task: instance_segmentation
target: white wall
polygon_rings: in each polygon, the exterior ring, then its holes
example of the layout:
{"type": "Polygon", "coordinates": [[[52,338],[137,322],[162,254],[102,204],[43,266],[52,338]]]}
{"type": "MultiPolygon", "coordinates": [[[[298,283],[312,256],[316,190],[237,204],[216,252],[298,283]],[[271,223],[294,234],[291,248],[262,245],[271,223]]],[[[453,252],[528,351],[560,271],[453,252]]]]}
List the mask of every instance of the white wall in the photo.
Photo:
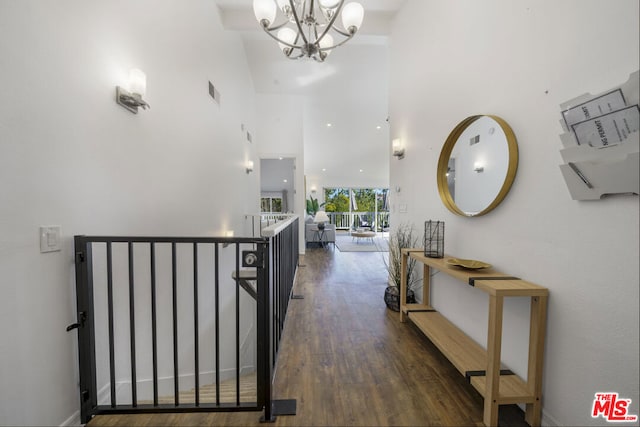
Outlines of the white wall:
{"type": "Polygon", "coordinates": [[[332,61],[337,60],[341,66],[331,80],[322,81],[321,90],[306,98],[304,104],[304,119],[305,169],[308,196],[312,186],[317,189],[317,198],[323,199],[322,189],[328,187],[385,188],[389,186],[389,161],[391,149],[389,136],[388,109],[389,49],[386,44],[369,46],[359,45],[346,45],[344,50],[332,52],[332,56],[325,64],[330,71],[333,66],[332,61]]]}
{"type": "Polygon", "coordinates": [[[378,110],[386,110],[387,103],[381,94],[387,90],[387,49],[378,48],[383,57],[377,59],[381,64],[376,72],[380,79],[374,90],[367,94],[368,99],[347,99],[336,104],[311,98],[306,100],[304,109],[305,125],[305,158],[306,194],[318,199],[320,203],[324,202],[324,188],[342,187],[347,188],[389,188],[389,172],[390,144],[388,123],[380,119],[384,114],[378,110]],[[318,158],[326,158],[330,152],[330,160],[323,163],[318,162],[318,158]],[[330,128],[325,125],[329,120],[334,125],[330,128]],[[319,119],[327,116],[331,118],[324,121],[319,119]],[[315,195],[311,191],[312,187],[316,189],[315,195]]]}
{"type": "MultiPolygon", "coordinates": [[[[632,400],[631,413],[640,413],[638,344],[639,280],[639,205],[637,196],[619,196],[593,202],[572,201],[560,172],[560,103],[587,92],[598,93],[623,82],[639,67],[639,13],[637,0],[535,1],[522,0],[462,1],[409,0],[398,16],[392,30],[390,102],[392,138],[402,137],[406,143],[405,160],[391,160],[391,187],[401,186],[401,193],[394,193],[392,222],[410,221],[422,232],[425,219],[446,221],[446,252],[458,256],[486,261],[503,271],[550,288],[543,394],[544,423],[563,425],[594,425],[604,423],[589,416],[596,391],[615,391],[632,400]],[[517,177],[509,195],[497,209],[482,218],[459,218],[448,212],[437,195],[436,172],[439,152],[450,131],[464,118],[476,114],[495,114],[505,119],[515,131],[521,153],[517,177]],[[407,204],[407,214],[398,213],[399,204],[407,204]]],[[[437,274],[432,296],[434,305],[483,345],[486,341],[487,298],[475,290],[437,274]]],[[[526,368],[528,301],[518,299],[505,303],[504,362],[522,375],[526,368]]]]}
{"type": "MultiPolygon", "coordinates": [[[[260,142],[258,156],[262,159],[276,159],[282,157],[294,160],[294,186],[295,192],[293,206],[290,206],[294,213],[300,216],[300,226],[302,225],[305,211],[304,179],[303,106],[303,101],[301,96],[269,94],[258,94],[256,98],[257,102],[257,113],[259,118],[257,126],[257,136],[260,142]]],[[[299,234],[300,253],[304,253],[305,248],[304,241],[304,230],[300,227],[299,234]]]]}
{"type": "MultiPolygon", "coordinates": [[[[386,46],[379,46],[374,50],[379,54],[375,58],[373,78],[377,84],[369,84],[367,94],[353,99],[345,99],[335,102],[310,97],[305,101],[304,116],[306,193],[307,197],[313,196],[321,205],[324,201],[324,188],[389,188],[389,160],[391,153],[388,122],[382,119],[387,110],[387,102],[384,95],[387,91],[388,83],[388,50],[386,46]],[[322,163],[317,159],[326,159],[328,152],[330,160],[322,163]],[[330,128],[326,126],[327,121],[334,125],[330,128]]],[[[345,85],[350,84],[345,81],[356,81],[352,84],[363,84],[357,76],[344,74],[345,85]]]]}
{"type": "Polygon", "coordinates": [[[57,2],[0,0],[0,78],[3,84],[0,99],[0,328],[0,425],[57,425],[72,417],[79,407],[76,334],[65,332],[65,327],[76,320],[72,241],[74,234],[157,235],[220,235],[229,229],[242,230],[244,213],[258,210],[259,190],[257,174],[245,174],[244,163],[257,150],[246,141],[241,122],[252,130],[256,119],[252,83],[239,37],[222,32],[215,4],[202,0],[190,0],[188,8],[174,0],[107,1],[93,2],[66,0],[57,2]],[[136,66],[147,72],[147,97],[152,109],[134,115],[115,104],[115,85],[122,85],[129,69],[136,66]],[[37,229],[39,225],[62,225],[63,251],[40,255],[37,229]],[[222,105],[215,104],[206,91],[210,79],[222,94],[222,105]]]}
{"type": "Polygon", "coordinates": [[[295,207],[294,203],[295,191],[295,159],[291,159],[281,157],[274,159],[261,159],[260,164],[260,177],[261,197],[283,198],[283,191],[286,191],[286,207],[283,212],[292,212],[295,207]]]}

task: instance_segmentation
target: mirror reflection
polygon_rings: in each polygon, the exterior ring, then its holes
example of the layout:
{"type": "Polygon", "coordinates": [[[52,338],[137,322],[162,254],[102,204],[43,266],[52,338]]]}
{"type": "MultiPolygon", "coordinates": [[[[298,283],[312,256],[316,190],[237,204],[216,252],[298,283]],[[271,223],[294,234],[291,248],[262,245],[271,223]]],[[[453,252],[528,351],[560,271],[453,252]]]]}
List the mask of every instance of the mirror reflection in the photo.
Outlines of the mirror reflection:
{"type": "Polygon", "coordinates": [[[509,126],[501,118],[482,115],[468,117],[456,127],[447,140],[441,154],[438,170],[438,183],[440,194],[446,206],[454,213],[465,216],[477,216],[485,214],[497,206],[507,193],[515,176],[518,152],[515,137],[509,126]]]}

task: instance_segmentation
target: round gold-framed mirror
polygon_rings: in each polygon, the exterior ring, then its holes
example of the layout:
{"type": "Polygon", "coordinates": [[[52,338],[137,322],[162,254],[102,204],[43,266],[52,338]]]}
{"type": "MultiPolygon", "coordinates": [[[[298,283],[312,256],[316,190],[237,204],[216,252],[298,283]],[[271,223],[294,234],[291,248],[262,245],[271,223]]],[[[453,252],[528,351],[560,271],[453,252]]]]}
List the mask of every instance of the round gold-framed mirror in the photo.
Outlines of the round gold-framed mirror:
{"type": "Polygon", "coordinates": [[[516,138],[510,126],[500,117],[492,115],[475,115],[466,118],[455,127],[446,140],[439,157],[437,172],[438,191],[443,202],[450,211],[461,216],[472,217],[484,215],[499,205],[508,193],[515,178],[518,164],[518,148],[516,138]]]}

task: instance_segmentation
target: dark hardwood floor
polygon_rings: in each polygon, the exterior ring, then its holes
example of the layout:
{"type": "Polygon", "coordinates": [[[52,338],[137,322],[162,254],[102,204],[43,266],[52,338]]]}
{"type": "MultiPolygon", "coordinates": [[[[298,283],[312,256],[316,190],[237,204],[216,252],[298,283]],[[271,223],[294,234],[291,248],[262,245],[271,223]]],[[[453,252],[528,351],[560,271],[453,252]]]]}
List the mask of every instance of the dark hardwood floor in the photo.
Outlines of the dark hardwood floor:
{"type": "MultiPolygon", "coordinates": [[[[280,416],[275,424],[279,426],[384,426],[388,425],[417,426],[471,426],[482,425],[483,402],[481,397],[465,379],[411,323],[400,324],[397,313],[386,309],[383,298],[386,282],[386,273],[381,252],[340,252],[337,248],[307,249],[307,255],[302,258],[294,293],[305,298],[291,300],[275,377],[274,394],[275,399],[297,398],[297,416],[280,416]]],[[[259,413],[243,413],[98,416],[90,422],[89,426],[184,426],[259,425],[259,413]]],[[[500,425],[526,426],[522,413],[516,406],[504,406],[500,412],[500,425]]]]}

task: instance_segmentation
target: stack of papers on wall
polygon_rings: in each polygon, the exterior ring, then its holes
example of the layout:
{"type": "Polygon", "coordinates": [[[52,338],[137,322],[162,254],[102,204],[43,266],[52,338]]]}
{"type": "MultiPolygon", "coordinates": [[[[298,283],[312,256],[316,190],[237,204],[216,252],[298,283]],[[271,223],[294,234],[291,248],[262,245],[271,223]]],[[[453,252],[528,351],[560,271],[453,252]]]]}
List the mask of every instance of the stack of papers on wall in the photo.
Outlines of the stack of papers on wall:
{"type": "Polygon", "coordinates": [[[565,132],[559,136],[565,148],[560,151],[566,164],[560,166],[565,181],[574,200],[597,200],[608,194],[638,194],[640,190],[640,111],[639,102],[640,94],[639,81],[640,71],[635,71],[624,85],[599,95],[586,94],[561,104],[562,116],[561,124],[565,132]]]}

